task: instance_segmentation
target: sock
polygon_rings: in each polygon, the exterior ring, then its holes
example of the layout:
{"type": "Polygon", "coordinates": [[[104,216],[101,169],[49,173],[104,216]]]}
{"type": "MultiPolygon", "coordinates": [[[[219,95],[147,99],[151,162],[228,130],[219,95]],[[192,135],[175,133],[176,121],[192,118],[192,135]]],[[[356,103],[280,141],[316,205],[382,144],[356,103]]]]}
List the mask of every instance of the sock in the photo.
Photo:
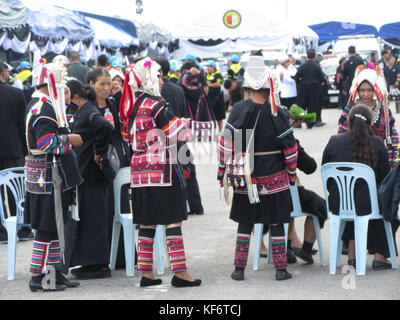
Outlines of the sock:
{"type": "Polygon", "coordinates": [[[57,271],[60,271],[62,267],[61,260],[61,250],[59,240],[53,240],[50,242],[49,251],[47,265],[50,266],[55,267],[53,268],[57,271]]]}
{"type": "Polygon", "coordinates": [[[45,264],[47,252],[50,245],[50,242],[41,242],[36,240],[35,239],[33,243],[33,247],[32,258],[30,268],[30,272],[34,274],[38,275],[42,274],[42,271],[45,264]]]}
{"type": "Polygon", "coordinates": [[[170,228],[166,229],[166,240],[170,263],[172,272],[179,272],[187,270],[186,259],[184,248],[183,239],[181,229],[181,227],[176,227],[174,228],[170,228]]]}
{"type": "Polygon", "coordinates": [[[308,254],[312,254],[312,251],[313,243],[311,243],[304,241],[303,244],[302,249],[308,254]]]}
{"type": "Polygon", "coordinates": [[[237,235],[235,252],[234,261],[235,270],[238,271],[244,271],[245,267],[246,267],[248,258],[249,251],[249,247],[251,235],[249,234],[238,233],[237,235]]]}
{"type": "Polygon", "coordinates": [[[274,264],[276,270],[283,270],[287,268],[288,264],[286,254],[285,241],[284,230],[283,225],[278,225],[276,226],[271,226],[271,235],[272,253],[274,264]]]}
{"type": "Polygon", "coordinates": [[[292,240],[288,240],[287,245],[287,250],[293,250],[292,247],[292,240]]]}
{"type": "Polygon", "coordinates": [[[155,232],[155,229],[148,229],[140,228],[138,235],[138,246],[137,271],[149,273],[153,272],[153,248],[155,232]]]}

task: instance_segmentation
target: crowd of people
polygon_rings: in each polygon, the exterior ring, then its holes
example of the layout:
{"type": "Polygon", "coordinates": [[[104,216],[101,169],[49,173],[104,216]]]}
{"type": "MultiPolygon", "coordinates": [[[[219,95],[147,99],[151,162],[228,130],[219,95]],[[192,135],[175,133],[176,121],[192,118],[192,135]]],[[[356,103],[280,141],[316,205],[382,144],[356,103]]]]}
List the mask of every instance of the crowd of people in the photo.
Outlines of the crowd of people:
{"type": "MultiPolygon", "coordinates": [[[[321,87],[327,80],[316,60],[316,52],[312,49],[307,52],[308,61],[298,67],[292,56],[278,57],[276,72],[265,66],[262,52],[252,52],[246,70],[240,67],[238,55],[232,55],[227,77],[223,78],[214,60],[209,60],[203,67],[197,57],[188,53],[180,62],[159,58],[143,57],[126,66],[116,58],[99,57],[95,66],[89,68],[76,51],[67,57],[56,57],[51,64],[42,59],[33,63],[41,65],[32,74],[29,62],[21,62],[12,84],[8,83],[8,66],[1,62],[0,105],[2,112],[0,131],[5,138],[0,141],[0,169],[26,166],[25,219],[36,232],[34,236],[30,229],[22,229],[18,235],[20,239],[33,239],[30,291],[59,291],[78,286],[79,282],[64,276],[70,272],[79,280],[108,278],[112,275],[109,267],[114,201],[120,201],[124,212],[133,211],[133,223],[139,226],[136,248],[137,270],[142,273],[140,287],[162,284],[153,272],[153,251],[156,225],[166,225],[166,245],[173,275],[171,283],[175,287],[194,287],[202,284],[188,270],[181,226],[190,214],[203,215],[204,211],[194,161],[181,161],[181,149],[188,160],[193,158],[193,151],[187,146],[193,141],[218,144],[218,179],[227,197],[229,188],[234,190],[230,218],[238,224],[232,280],[243,280],[249,252],[249,245],[254,223],[264,223],[264,233],[270,232],[272,245],[268,253],[263,245],[261,256],[272,255],[276,272],[276,280],[285,280],[293,277],[286,269],[299,258],[309,264],[313,263],[315,232],[312,220],[309,216],[304,224],[304,242],[299,239],[290,215],[292,208],[289,186],[297,184],[303,210],[317,216],[322,228],[327,217],[325,199],[301,185],[296,173],[298,169],[309,175],[316,171],[317,163],[304,149],[294,135],[293,127],[300,128],[305,119],[293,119],[290,110],[295,104],[316,115],[316,122],[306,121],[308,129],[325,125],[321,118],[321,87]],[[118,158],[119,168],[130,167],[130,185],[123,187],[121,199],[114,199],[113,184],[115,173],[110,167],[110,151],[118,158]],[[56,287],[44,289],[42,280],[46,276],[47,264],[56,270],[56,287]],[[54,73],[64,73],[60,91],[55,91],[54,73]],[[288,244],[285,243],[284,223],[289,223],[288,244]],[[252,133],[250,138],[237,134],[250,129],[252,133]]],[[[324,151],[322,164],[333,162],[355,162],[364,163],[374,169],[378,185],[396,164],[399,157],[398,133],[387,100],[393,86],[398,88],[400,76],[391,57],[387,57],[384,78],[375,64],[362,64],[354,47],[349,47],[350,60],[341,59],[335,83],[342,93],[343,112],[338,122],[338,134],[332,137],[324,151]]],[[[375,254],[373,264],[375,270],[391,269],[387,242],[382,221],[370,222],[368,249],[375,254]]],[[[367,215],[369,202],[365,195],[366,184],[358,183],[355,191],[359,199],[356,203],[358,213],[367,215]]],[[[343,237],[349,249],[349,264],[355,267],[354,228],[349,222],[343,237]]],[[[338,213],[339,198],[336,185],[329,184],[329,207],[334,214],[338,213]]],[[[123,251],[120,247],[117,265],[124,266],[123,251]]],[[[6,230],[0,225],[0,240],[6,241],[6,230]]],[[[392,225],[394,233],[399,226],[396,220],[392,225]]],[[[11,215],[16,210],[8,201],[11,215]]],[[[3,200],[7,192],[2,189],[3,200]]]]}

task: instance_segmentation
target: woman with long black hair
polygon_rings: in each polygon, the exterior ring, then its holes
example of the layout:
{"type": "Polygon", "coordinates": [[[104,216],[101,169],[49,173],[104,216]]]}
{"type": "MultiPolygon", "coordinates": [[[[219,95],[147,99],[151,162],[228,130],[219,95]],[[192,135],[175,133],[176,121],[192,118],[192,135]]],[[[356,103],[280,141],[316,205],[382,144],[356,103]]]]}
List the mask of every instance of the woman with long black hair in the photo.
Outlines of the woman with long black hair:
{"type": "MultiPolygon", "coordinates": [[[[367,106],[361,105],[356,105],[351,108],[348,119],[348,125],[349,129],[348,134],[332,136],[325,149],[323,155],[322,165],[332,162],[352,162],[361,163],[369,166],[374,170],[377,186],[383,180],[390,170],[390,164],[387,150],[381,138],[373,135],[373,131],[371,127],[373,123],[373,117],[372,113],[367,106]]],[[[384,225],[382,220],[369,220],[368,241],[367,246],[369,250],[375,253],[373,264],[373,269],[378,270],[391,269],[391,263],[384,258],[390,256],[389,252],[384,225]]],[[[364,181],[358,181],[355,185],[355,200],[356,210],[358,215],[368,215],[371,211],[369,195],[368,186],[364,181]]],[[[349,241],[349,249],[348,264],[355,267],[354,222],[348,222],[344,232],[343,239],[345,242],[349,241]]],[[[330,180],[328,183],[329,196],[328,200],[331,211],[335,214],[339,214],[339,195],[336,183],[330,180]]]]}
{"type": "Polygon", "coordinates": [[[103,116],[95,104],[96,95],[93,89],[76,80],[71,80],[67,84],[71,92],[71,103],[75,104],[78,110],[73,119],[72,131],[81,135],[84,142],[82,146],[75,149],[81,173],[84,179],[84,183],[79,188],[78,204],[79,208],[79,222],[71,221],[67,226],[66,268],[82,266],[72,272],[81,280],[110,277],[111,273],[108,266],[110,258],[109,223],[109,204],[112,191],[112,184],[105,177],[100,166],[101,160],[104,156],[111,141],[113,127],[103,116]]]}

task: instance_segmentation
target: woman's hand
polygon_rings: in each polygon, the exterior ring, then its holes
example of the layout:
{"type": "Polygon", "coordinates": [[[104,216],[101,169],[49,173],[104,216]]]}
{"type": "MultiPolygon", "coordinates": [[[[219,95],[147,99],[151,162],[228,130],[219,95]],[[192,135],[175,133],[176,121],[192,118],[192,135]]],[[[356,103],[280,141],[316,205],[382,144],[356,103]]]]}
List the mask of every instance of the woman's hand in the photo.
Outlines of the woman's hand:
{"type": "Polygon", "coordinates": [[[94,160],[97,165],[102,169],[101,161],[102,159],[101,155],[94,155],[94,160]]]}
{"type": "Polygon", "coordinates": [[[71,145],[73,146],[71,147],[80,147],[83,143],[83,141],[80,135],[78,134],[70,134],[69,136],[71,145]]]}

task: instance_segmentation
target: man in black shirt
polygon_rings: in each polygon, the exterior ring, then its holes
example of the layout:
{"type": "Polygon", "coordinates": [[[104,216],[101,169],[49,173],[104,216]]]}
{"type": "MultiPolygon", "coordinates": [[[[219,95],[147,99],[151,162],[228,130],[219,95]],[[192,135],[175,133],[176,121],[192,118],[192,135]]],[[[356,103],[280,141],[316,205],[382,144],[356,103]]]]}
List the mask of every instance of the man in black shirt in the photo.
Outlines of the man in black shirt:
{"type": "Polygon", "coordinates": [[[345,101],[348,101],[349,96],[349,92],[354,78],[355,72],[358,66],[364,64],[364,61],[361,57],[356,51],[356,49],[353,45],[348,48],[348,53],[350,57],[346,62],[345,61],[343,75],[345,80],[344,83],[344,94],[346,94],[346,98],[345,101]]]}
{"type": "MultiPolygon", "coordinates": [[[[25,138],[25,113],[26,105],[23,91],[0,81],[0,132],[0,171],[11,168],[24,166],[24,158],[27,153],[25,138]]],[[[14,202],[12,193],[8,190],[7,195],[10,215],[16,216],[16,207],[14,202]]],[[[18,233],[19,240],[24,240],[33,239],[33,235],[28,228],[23,228],[18,233]]],[[[7,243],[7,232],[0,222],[0,243],[7,243]]],[[[0,75],[8,67],[0,59],[0,75]]],[[[4,202],[6,195],[2,187],[0,191],[4,202]]],[[[3,202],[3,207],[7,216],[6,209],[3,202]]],[[[8,74],[6,71],[2,74],[8,74]]]]}
{"type": "Polygon", "coordinates": [[[320,66],[316,61],[317,58],[315,50],[311,49],[307,52],[308,61],[300,66],[295,76],[295,80],[297,84],[298,88],[298,103],[300,107],[307,110],[308,114],[309,113],[317,112],[317,122],[314,124],[307,124],[307,128],[311,130],[313,126],[319,127],[325,125],[325,123],[321,121],[321,108],[320,99],[322,84],[326,81],[325,76],[320,66]]]}

